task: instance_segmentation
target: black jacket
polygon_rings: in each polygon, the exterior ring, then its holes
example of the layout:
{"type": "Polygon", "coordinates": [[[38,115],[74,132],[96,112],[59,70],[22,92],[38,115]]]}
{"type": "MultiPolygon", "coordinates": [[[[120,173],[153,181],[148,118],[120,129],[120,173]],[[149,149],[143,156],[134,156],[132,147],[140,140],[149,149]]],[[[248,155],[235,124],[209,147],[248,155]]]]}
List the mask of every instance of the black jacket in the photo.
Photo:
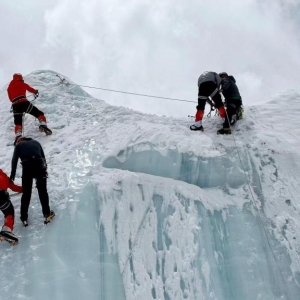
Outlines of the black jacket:
{"type": "Polygon", "coordinates": [[[221,83],[223,92],[222,92],[226,100],[233,99],[239,100],[243,99],[241,98],[239,90],[236,84],[236,81],[234,77],[232,76],[227,76],[229,77],[222,78],[222,79],[221,83]]]}
{"type": "Polygon", "coordinates": [[[23,171],[23,176],[29,175],[32,177],[36,177],[39,175],[45,176],[44,175],[47,167],[44,153],[42,147],[39,142],[30,138],[23,138],[17,146],[16,144],[14,151],[12,159],[11,170],[11,178],[14,178],[15,176],[18,160],[20,158],[22,163],[23,171]]]}

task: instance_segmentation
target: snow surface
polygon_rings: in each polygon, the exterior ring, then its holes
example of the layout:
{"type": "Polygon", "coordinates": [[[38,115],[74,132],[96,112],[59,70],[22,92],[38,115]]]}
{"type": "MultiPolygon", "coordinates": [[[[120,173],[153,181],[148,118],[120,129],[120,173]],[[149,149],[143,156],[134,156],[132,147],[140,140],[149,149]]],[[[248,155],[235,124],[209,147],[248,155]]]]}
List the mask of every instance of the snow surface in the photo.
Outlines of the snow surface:
{"type": "MultiPolygon", "coordinates": [[[[259,300],[300,299],[300,202],[299,197],[300,95],[292,90],[263,105],[246,107],[244,119],[238,122],[232,136],[217,136],[216,131],[223,121],[217,116],[204,119],[204,132],[191,132],[188,127],[193,120],[187,118],[177,119],[145,114],[122,107],[113,107],[98,99],[93,98],[78,86],[60,84],[54,71],[36,71],[26,77],[27,82],[40,90],[40,97],[33,103],[44,111],[54,135],[47,137],[38,132],[38,122],[27,114],[25,118],[25,134],[40,141],[44,148],[49,166],[48,188],[51,207],[58,216],[48,225],[44,226],[37,191],[33,193],[29,214],[29,227],[23,228],[19,220],[20,195],[11,198],[16,210],[15,232],[21,241],[15,248],[4,242],[0,243],[0,299],[113,299],[140,299],[259,300]]],[[[13,152],[13,120],[5,86],[1,91],[1,146],[0,167],[9,174],[11,157],[13,152]]],[[[18,165],[16,182],[21,183],[21,166],[18,165]]]]}

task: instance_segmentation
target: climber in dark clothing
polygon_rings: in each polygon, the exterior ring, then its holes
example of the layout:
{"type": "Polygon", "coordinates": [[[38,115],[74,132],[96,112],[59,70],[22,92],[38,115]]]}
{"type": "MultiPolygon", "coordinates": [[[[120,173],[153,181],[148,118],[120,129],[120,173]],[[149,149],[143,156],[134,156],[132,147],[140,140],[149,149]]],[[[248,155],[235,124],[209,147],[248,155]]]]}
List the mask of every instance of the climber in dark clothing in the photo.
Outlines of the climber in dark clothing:
{"type": "Polygon", "coordinates": [[[22,170],[22,180],[23,194],[21,200],[21,220],[24,226],[28,225],[27,218],[28,220],[28,210],[30,202],[32,190],[33,179],[35,178],[43,214],[45,218],[45,223],[48,223],[55,215],[53,211],[50,211],[49,203],[49,199],[47,189],[47,166],[45,156],[42,147],[39,142],[30,138],[23,137],[19,137],[17,140],[12,159],[12,167],[11,171],[10,180],[13,181],[15,177],[18,159],[21,158],[22,170]]]}
{"type": "Polygon", "coordinates": [[[223,72],[218,74],[221,78],[221,91],[225,99],[225,103],[227,114],[224,121],[222,129],[218,130],[218,134],[231,134],[231,130],[230,126],[234,124],[237,120],[242,119],[242,99],[238,87],[237,87],[235,78],[233,76],[229,76],[226,72],[223,72]]]}

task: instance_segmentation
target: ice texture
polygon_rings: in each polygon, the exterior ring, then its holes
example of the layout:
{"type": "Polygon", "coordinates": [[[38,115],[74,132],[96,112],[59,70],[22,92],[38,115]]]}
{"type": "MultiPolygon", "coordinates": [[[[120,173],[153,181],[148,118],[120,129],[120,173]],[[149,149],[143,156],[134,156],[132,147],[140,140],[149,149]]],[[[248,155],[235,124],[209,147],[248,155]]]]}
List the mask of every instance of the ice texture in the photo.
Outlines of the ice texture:
{"type": "MultiPolygon", "coordinates": [[[[37,193],[34,188],[29,211],[29,226],[25,229],[19,220],[20,196],[10,192],[16,213],[14,232],[21,242],[14,248],[4,241],[0,246],[0,299],[80,300],[84,299],[151,300],[293,300],[300,299],[300,219],[299,182],[300,170],[299,143],[300,129],[300,96],[295,91],[280,95],[266,105],[246,107],[244,120],[238,122],[231,136],[216,136],[216,130],[223,123],[217,116],[204,120],[205,132],[197,133],[189,131],[190,120],[161,117],[145,114],[122,107],[111,106],[91,96],[68,79],[62,84],[56,72],[39,70],[25,76],[25,81],[34,87],[39,87],[40,97],[34,102],[45,114],[54,135],[47,137],[38,132],[38,124],[33,117],[26,115],[24,122],[25,135],[38,140],[44,148],[48,165],[48,187],[51,208],[57,213],[55,219],[45,227],[37,193]],[[294,118],[290,117],[288,110],[282,110],[283,99],[294,105],[294,118]]],[[[14,125],[5,88],[0,93],[3,104],[0,108],[1,147],[0,166],[9,175],[14,125]]],[[[21,182],[21,165],[17,166],[16,184],[21,182]]]]}

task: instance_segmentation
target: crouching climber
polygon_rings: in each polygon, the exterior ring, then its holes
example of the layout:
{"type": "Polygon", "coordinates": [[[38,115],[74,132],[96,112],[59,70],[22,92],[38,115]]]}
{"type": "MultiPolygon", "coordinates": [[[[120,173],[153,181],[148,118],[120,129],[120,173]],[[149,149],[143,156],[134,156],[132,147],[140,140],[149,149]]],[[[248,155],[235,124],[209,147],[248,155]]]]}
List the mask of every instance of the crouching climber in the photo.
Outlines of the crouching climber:
{"type": "Polygon", "coordinates": [[[242,119],[242,114],[243,110],[242,105],[242,99],[238,87],[237,87],[235,78],[233,76],[229,75],[225,72],[219,73],[221,80],[221,91],[225,99],[226,113],[225,121],[224,121],[222,129],[218,130],[217,134],[231,134],[231,126],[235,124],[237,120],[242,119]]]}
{"type": "Polygon", "coordinates": [[[8,176],[0,169],[0,209],[4,215],[4,224],[0,232],[0,238],[4,239],[10,242],[11,243],[18,243],[18,239],[14,233],[13,234],[14,225],[15,213],[13,205],[10,199],[10,197],[7,191],[8,188],[12,190],[13,191],[20,193],[22,192],[22,187],[15,184],[11,181],[10,180],[8,176]]]}

